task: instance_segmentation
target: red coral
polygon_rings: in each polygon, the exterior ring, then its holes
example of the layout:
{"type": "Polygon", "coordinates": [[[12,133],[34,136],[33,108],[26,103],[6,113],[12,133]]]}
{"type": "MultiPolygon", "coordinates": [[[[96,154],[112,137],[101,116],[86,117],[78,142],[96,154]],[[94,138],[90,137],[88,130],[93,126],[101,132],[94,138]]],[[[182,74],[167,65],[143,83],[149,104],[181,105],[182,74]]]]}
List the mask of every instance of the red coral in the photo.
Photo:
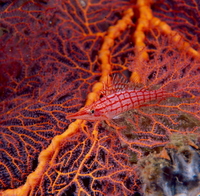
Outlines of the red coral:
{"type": "MultiPolygon", "coordinates": [[[[173,37],[170,31],[163,31],[162,27],[167,25],[161,22],[156,26],[154,22],[146,28],[136,28],[139,32],[144,31],[145,38],[141,40],[140,34],[135,40],[140,44],[145,42],[149,59],[144,61],[138,56],[139,64],[143,61],[142,74],[135,73],[143,84],[151,88],[165,88],[178,97],[167,99],[159,103],[152,103],[147,107],[142,107],[129,113],[129,117],[117,122],[117,126],[96,122],[92,124],[79,121],[71,123],[64,117],[69,113],[75,112],[83,106],[88,94],[92,88],[93,92],[88,96],[87,104],[91,103],[97,96],[102,84],[98,83],[91,87],[101,76],[101,81],[105,81],[112,70],[127,75],[128,55],[140,51],[135,41],[135,52],[133,46],[132,39],[135,28],[130,18],[134,16],[133,21],[137,21],[136,26],[140,26],[141,19],[139,13],[150,13],[150,1],[141,6],[141,1],[136,5],[126,0],[120,0],[109,2],[105,0],[97,1],[68,0],[54,1],[18,1],[1,3],[0,36],[0,45],[1,51],[0,66],[0,109],[1,149],[0,180],[1,194],[7,195],[130,195],[141,189],[136,172],[136,161],[153,150],[159,151],[162,146],[168,143],[168,135],[172,132],[178,132],[183,133],[185,129],[195,134],[199,134],[199,62],[194,56],[198,56],[197,44],[189,43],[189,37],[194,36],[197,32],[191,21],[197,22],[195,14],[188,17],[185,13],[176,16],[187,21],[184,25],[187,31],[178,27],[182,32],[182,38],[184,47],[175,49],[165,41],[165,45],[160,44],[160,35],[169,32],[168,36],[177,41],[177,36],[173,37]],[[120,126],[124,127],[122,131],[120,126]]],[[[176,7],[170,6],[173,12],[168,12],[158,4],[153,5],[154,15],[168,22],[170,26],[175,28],[179,21],[174,22],[174,17],[166,15],[177,13],[176,7]]],[[[183,8],[191,10],[197,10],[196,6],[190,6],[183,2],[183,8]]],[[[167,6],[164,1],[162,6],[167,6]]]]}

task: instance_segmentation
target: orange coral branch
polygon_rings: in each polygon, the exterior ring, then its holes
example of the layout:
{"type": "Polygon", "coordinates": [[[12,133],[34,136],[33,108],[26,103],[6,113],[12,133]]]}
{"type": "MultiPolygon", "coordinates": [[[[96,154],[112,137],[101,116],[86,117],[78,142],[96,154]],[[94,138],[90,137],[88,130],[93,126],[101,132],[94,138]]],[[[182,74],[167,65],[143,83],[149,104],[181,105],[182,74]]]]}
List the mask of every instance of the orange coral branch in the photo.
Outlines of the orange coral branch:
{"type": "Polygon", "coordinates": [[[42,175],[45,171],[46,168],[51,164],[53,164],[53,160],[54,161],[52,157],[56,157],[55,152],[58,152],[58,150],[64,141],[71,135],[72,135],[77,132],[79,125],[82,121],[80,120],[76,120],[76,121],[70,124],[68,129],[62,134],[55,137],[53,139],[50,145],[46,149],[41,152],[38,159],[39,163],[38,166],[35,171],[28,176],[25,184],[21,186],[16,189],[9,189],[3,192],[2,191],[2,196],[22,196],[29,195],[31,194],[31,190],[33,190],[35,186],[39,184],[41,180],[42,176],[42,175]]]}
{"type": "Polygon", "coordinates": [[[103,83],[107,83],[108,80],[109,82],[109,74],[111,73],[112,69],[110,62],[110,48],[114,45],[114,41],[131,23],[132,25],[132,21],[131,18],[132,18],[134,14],[132,9],[130,8],[124,12],[124,15],[121,20],[118,21],[116,25],[109,27],[107,34],[104,39],[104,41],[101,48],[99,52],[99,58],[101,62],[101,68],[102,72],[101,75],[100,82],[96,83],[93,87],[92,92],[88,96],[87,100],[86,105],[89,105],[98,99],[99,95],[99,91],[101,91],[103,87],[103,83]]]}
{"type": "Polygon", "coordinates": [[[139,12],[140,15],[138,20],[137,23],[136,29],[133,35],[133,39],[135,44],[135,49],[136,53],[139,53],[137,65],[134,69],[131,76],[130,80],[135,83],[141,83],[141,77],[140,73],[142,68],[141,62],[144,60],[148,60],[148,53],[144,50],[145,46],[146,46],[144,42],[145,38],[145,30],[149,29],[149,22],[152,18],[153,16],[152,11],[150,7],[151,3],[151,1],[147,0],[138,0],[137,3],[138,8],[139,12]]]}
{"type": "Polygon", "coordinates": [[[165,22],[160,20],[159,18],[155,17],[154,16],[150,22],[150,26],[152,26],[152,28],[157,28],[161,31],[160,32],[170,36],[175,43],[177,43],[177,48],[180,50],[185,50],[191,55],[194,57],[200,58],[200,53],[191,47],[189,43],[185,41],[183,41],[183,37],[176,31],[172,30],[170,26],[165,22]]]}
{"type": "MultiPolygon", "coordinates": [[[[132,151],[135,158],[135,153],[140,158],[143,154],[141,148],[151,149],[155,147],[164,145],[169,141],[164,139],[167,131],[170,132],[177,131],[175,126],[167,127],[168,122],[174,125],[179,124],[177,120],[175,112],[183,112],[179,114],[183,116],[184,112],[196,116],[198,121],[198,111],[194,111],[190,113],[190,110],[186,108],[187,104],[170,105],[170,101],[168,105],[164,105],[156,108],[154,103],[155,110],[148,109],[144,111],[139,109],[136,113],[133,111],[131,116],[134,120],[128,118],[124,125],[128,125],[130,129],[131,131],[123,133],[120,127],[112,127],[117,128],[115,132],[119,137],[121,146],[128,146],[128,150],[132,151]],[[165,112],[165,107],[172,110],[167,113],[157,113],[158,108],[165,112]],[[154,141],[155,137],[162,138],[158,141],[157,139],[154,141]],[[162,124],[162,121],[167,121],[167,123],[162,124]],[[177,109],[174,113],[172,109],[177,109]],[[145,137],[136,137],[142,135],[145,137]],[[129,126],[128,121],[132,124],[129,126]],[[145,126],[145,131],[142,131],[145,126]]],[[[135,43],[135,50],[138,55],[138,58],[131,77],[132,82],[141,83],[141,69],[146,68],[146,77],[151,72],[150,68],[157,68],[154,71],[160,67],[158,65],[154,67],[152,63],[148,68],[147,63],[142,64],[143,60],[148,60],[148,54],[145,47],[145,31],[151,31],[151,29],[157,29],[162,33],[170,36],[175,43],[184,43],[177,49],[186,50],[192,55],[199,58],[199,53],[190,46],[189,43],[183,41],[183,38],[166,23],[153,16],[150,6],[153,1],[145,0],[138,0],[137,4],[140,15],[133,38],[135,43]]],[[[62,134],[55,137],[47,148],[40,153],[38,166],[35,171],[28,176],[24,185],[16,189],[0,192],[0,195],[31,195],[38,184],[42,183],[43,177],[47,172],[49,168],[53,168],[58,157],[58,154],[62,147],[62,144],[67,140],[69,141],[70,136],[77,134],[79,129],[84,132],[84,121],[80,120],[76,120],[75,122],[71,123],[66,131],[62,134]]],[[[110,58],[111,54],[110,49],[113,47],[115,39],[132,24],[133,10],[130,8],[125,11],[122,19],[117,22],[116,25],[110,27],[105,37],[104,38],[102,46],[99,52],[99,58],[101,62],[100,66],[102,71],[100,81],[93,85],[92,91],[87,98],[86,105],[90,105],[95,101],[99,99],[99,93],[103,87],[103,83],[109,82],[109,75],[112,71],[112,66],[110,62],[110,58]]],[[[77,179],[81,174],[81,170],[86,162],[93,152],[97,154],[96,147],[100,133],[97,128],[98,122],[94,126],[92,134],[92,145],[82,160],[79,165],[79,169],[73,172],[77,172],[74,178],[78,182],[79,194],[83,193],[89,195],[81,186],[77,179]]],[[[187,79],[195,75],[194,64],[187,75],[183,77],[182,80],[186,78],[191,85],[186,86],[189,88],[194,82],[198,83],[198,78],[191,80],[187,79]]],[[[176,74],[178,75],[180,70],[185,68],[177,65],[177,67],[172,67],[175,71],[170,74],[175,76],[171,77],[169,83],[179,78],[176,74]]],[[[188,89],[187,93],[191,95],[195,100],[187,105],[194,109],[191,104],[198,102],[197,92],[192,93],[188,89]]],[[[189,145],[197,149],[199,149],[197,145],[191,141],[187,141],[189,145]]],[[[124,182],[113,179],[113,182],[118,183],[125,189],[124,182]]],[[[164,150],[160,157],[167,159],[169,158],[164,150]]],[[[91,132],[87,132],[87,137],[91,137],[91,132]]],[[[161,72],[157,72],[155,75],[155,80],[159,80],[156,74],[161,72]]],[[[166,70],[172,70],[169,65],[166,70]]],[[[192,129],[195,131],[199,127],[192,129]]],[[[119,153],[121,157],[124,153],[119,153]]],[[[111,178],[112,174],[109,174],[109,178],[111,178]]],[[[117,160],[117,162],[121,167],[122,166],[117,160]]],[[[195,88],[198,90],[198,84],[195,88]]],[[[92,179],[93,175],[89,174],[92,179]]],[[[170,60],[168,64],[172,64],[170,60]]],[[[113,141],[117,138],[113,137],[113,141]]],[[[83,150],[80,154],[83,155],[83,150]]],[[[153,84],[157,84],[155,81],[153,84]]]]}
{"type": "Polygon", "coordinates": [[[139,17],[137,21],[137,24],[136,29],[133,35],[133,39],[135,44],[135,51],[138,56],[138,61],[132,73],[130,80],[135,83],[141,83],[141,71],[143,68],[142,62],[145,60],[148,60],[148,54],[146,50],[145,49],[146,46],[144,42],[145,40],[145,31],[157,28],[160,32],[164,34],[169,35],[176,44],[177,42],[177,48],[180,50],[185,50],[191,55],[194,57],[200,58],[200,53],[191,47],[189,43],[183,40],[183,37],[176,31],[171,29],[171,28],[166,22],[162,21],[158,18],[154,17],[152,11],[150,7],[153,2],[150,0],[138,0],[137,3],[138,8],[139,12],[139,17]]]}
{"type": "Polygon", "coordinates": [[[150,7],[151,3],[151,1],[147,0],[138,0],[137,4],[140,15],[138,20],[137,22],[137,26],[135,31],[133,35],[133,40],[134,38],[136,52],[141,52],[140,57],[139,55],[139,60],[148,60],[148,56],[147,52],[143,50],[145,47],[146,46],[144,42],[145,38],[145,34],[144,32],[149,29],[149,20],[150,22],[153,16],[152,11],[150,7]]]}
{"type": "MultiPolygon", "coordinates": [[[[35,171],[28,176],[25,184],[16,189],[8,189],[1,194],[4,196],[14,195],[21,196],[29,195],[36,185],[40,183],[42,175],[49,164],[53,164],[53,162],[62,143],[71,135],[77,132],[78,128],[79,128],[81,123],[83,123],[83,120],[76,120],[75,122],[71,123],[66,131],[62,134],[55,137],[54,138],[49,146],[44,150],[40,154],[38,158],[39,162],[38,166],[35,171]]],[[[104,40],[101,49],[99,53],[99,58],[101,61],[102,76],[100,80],[102,82],[97,82],[93,87],[87,98],[86,105],[89,105],[95,101],[99,98],[99,92],[103,87],[103,82],[107,82],[109,75],[111,71],[111,66],[109,62],[110,53],[109,49],[114,45],[114,39],[118,37],[122,31],[123,31],[132,23],[131,18],[133,15],[133,10],[131,9],[126,10],[122,19],[118,21],[116,25],[112,26],[108,29],[108,33],[104,40]]],[[[93,135],[97,138],[97,132],[94,128],[93,135]]],[[[89,153],[85,158],[89,157],[89,153]]]]}
{"type": "Polygon", "coordinates": [[[109,50],[114,44],[114,39],[116,39],[131,23],[132,25],[132,21],[131,18],[132,18],[134,14],[132,9],[130,8],[124,12],[124,15],[122,19],[118,21],[116,25],[109,27],[108,32],[104,39],[101,49],[99,52],[99,58],[101,62],[102,76],[100,80],[102,82],[107,82],[109,74],[111,73],[110,56],[110,50],[109,50]]]}

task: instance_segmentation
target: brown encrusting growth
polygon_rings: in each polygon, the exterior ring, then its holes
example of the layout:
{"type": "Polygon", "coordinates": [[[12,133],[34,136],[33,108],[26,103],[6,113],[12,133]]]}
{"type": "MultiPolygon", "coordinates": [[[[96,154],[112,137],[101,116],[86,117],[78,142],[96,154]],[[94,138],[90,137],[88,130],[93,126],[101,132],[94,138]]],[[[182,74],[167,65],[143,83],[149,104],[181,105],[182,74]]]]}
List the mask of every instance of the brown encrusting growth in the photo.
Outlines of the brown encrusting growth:
{"type": "Polygon", "coordinates": [[[199,137],[195,135],[190,134],[186,135],[176,134],[171,134],[170,141],[163,149],[159,154],[151,154],[145,158],[139,161],[139,172],[143,182],[143,190],[146,196],[173,195],[178,195],[182,194],[191,195],[199,195],[200,191],[200,186],[199,188],[200,180],[199,174],[200,172],[199,166],[200,160],[200,156],[199,152],[200,144],[198,141],[199,137]]]}
{"type": "MultiPolygon", "coordinates": [[[[138,172],[138,168],[145,165],[140,162],[153,152],[157,155],[150,160],[152,167],[155,159],[168,168],[169,162],[180,161],[187,168],[190,160],[195,168],[193,172],[193,177],[200,174],[196,166],[199,160],[200,108],[200,83],[199,22],[198,1],[162,1],[140,0],[135,1],[123,0],[108,1],[104,0],[38,0],[22,1],[18,0],[0,3],[0,107],[0,195],[7,196],[14,195],[18,196],[33,195],[93,195],[98,196],[109,195],[130,196],[136,193],[142,195],[146,193],[150,194],[154,191],[149,188],[151,184],[143,174],[142,178],[138,172]],[[111,77],[116,73],[128,78],[132,82],[135,89],[144,89],[148,92],[165,92],[167,96],[141,103],[131,110],[123,112],[118,118],[110,120],[93,122],[82,120],[69,121],[66,116],[78,111],[83,107],[96,102],[102,97],[101,92],[105,84],[112,86],[111,77]],[[179,143],[169,139],[176,133],[179,143]],[[182,156],[189,159],[183,161],[182,156]]],[[[188,176],[184,174],[184,181],[191,182],[188,176]]],[[[151,173],[159,167],[145,170],[151,173]]],[[[162,183],[165,179],[172,183],[172,178],[162,178],[162,183]]],[[[158,172],[162,173],[162,167],[158,172]]]]}

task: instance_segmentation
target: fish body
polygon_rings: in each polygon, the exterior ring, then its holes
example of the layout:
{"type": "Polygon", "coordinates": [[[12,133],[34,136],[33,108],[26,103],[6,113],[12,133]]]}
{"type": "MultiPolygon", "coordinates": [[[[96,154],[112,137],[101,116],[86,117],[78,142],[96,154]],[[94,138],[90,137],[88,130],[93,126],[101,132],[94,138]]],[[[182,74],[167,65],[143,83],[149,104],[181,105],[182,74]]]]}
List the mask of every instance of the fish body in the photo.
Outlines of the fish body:
{"type": "Polygon", "coordinates": [[[160,100],[164,98],[165,97],[165,93],[162,89],[154,90],[151,91],[142,89],[140,90],[136,90],[126,89],[124,90],[117,91],[114,93],[109,94],[105,96],[104,96],[97,101],[90,105],[85,107],[76,113],[68,116],[67,118],[70,119],[81,119],[91,121],[98,121],[115,119],[116,118],[122,113],[135,108],[142,105],[147,102],[155,100],[160,100]]]}

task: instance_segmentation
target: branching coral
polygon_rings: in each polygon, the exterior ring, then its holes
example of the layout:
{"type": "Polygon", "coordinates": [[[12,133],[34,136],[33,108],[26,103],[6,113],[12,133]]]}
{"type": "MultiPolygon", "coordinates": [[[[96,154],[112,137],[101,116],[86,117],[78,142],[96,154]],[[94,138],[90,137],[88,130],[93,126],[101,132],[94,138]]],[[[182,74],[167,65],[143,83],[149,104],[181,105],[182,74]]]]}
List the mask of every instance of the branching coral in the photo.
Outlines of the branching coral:
{"type": "MultiPolygon", "coordinates": [[[[170,0],[166,9],[166,2],[138,1],[119,0],[115,1],[89,1],[69,0],[53,1],[17,1],[1,4],[1,60],[1,75],[0,79],[1,99],[1,160],[1,195],[127,195],[132,195],[138,191],[142,195],[141,184],[137,171],[138,167],[137,162],[154,151],[164,158],[165,163],[173,153],[173,162],[182,160],[183,156],[176,157],[176,152],[172,151],[166,153],[170,135],[175,132],[180,134],[179,138],[187,138],[186,132],[199,136],[200,116],[200,82],[199,44],[195,41],[198,13],[188,15],[177,11],[175,6],[170,0]],[[99,98],[103,83],[109,81],[112,73],[119,73],[126,76],[130,76],[130,80],[139,88],[157,89],[162,88],[168,92],[171,96],[159,102],[150,102],[146,106],[137,108],[124,114],[122,118],[115,120],[115,124],[102,122],[89,122],[78,120],[71,122],[65,119],[66,115],[94,102],[99,98]],[[178,25],[184,22],[185,26],[182,30],[178,25]],[[195,37],[191,42],[190,37],[195,37]],[[175,19],[173,13],[177,14],[175,19]]],[[[177,1],[180,6],[187,10],[198,10],[196,1],[192,1],[190,5],[185,2],[177,1]]],[[[196,167],[197,144],[192,145],[192,140],[186,140],[191,142],[187,147],[193,155],[192,162],[196,167]]],[[[147,177],[143,180],[147,186],[142,191],[150,193],[147,177]]],[[[156,182],[162,187],[161,182],[156,182]]],[[[187,164],[183,165],[187,169],[187,164]]]]}

